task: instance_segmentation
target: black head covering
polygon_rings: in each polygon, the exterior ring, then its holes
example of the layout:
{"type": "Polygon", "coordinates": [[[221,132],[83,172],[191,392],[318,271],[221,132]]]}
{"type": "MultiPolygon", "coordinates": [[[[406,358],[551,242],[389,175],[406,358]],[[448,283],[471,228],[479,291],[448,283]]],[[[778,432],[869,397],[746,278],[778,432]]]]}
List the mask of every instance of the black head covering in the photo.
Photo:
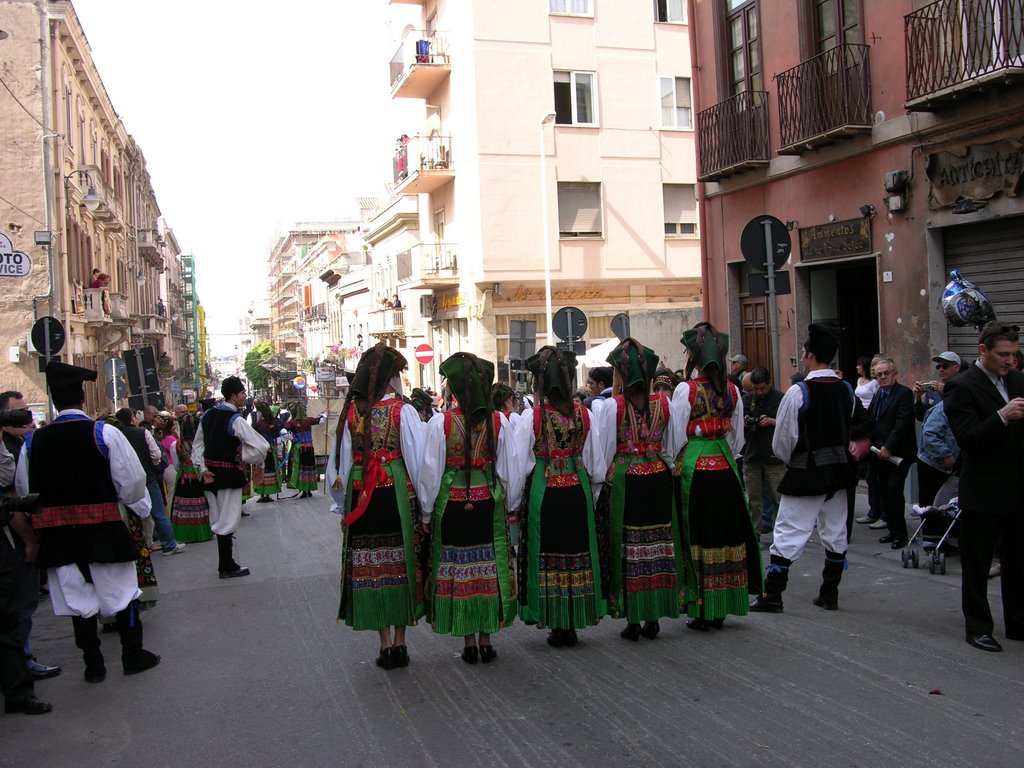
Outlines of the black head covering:
{"type": "Polygon", "coordinates": [[[45,372],[47,384],[55,404],[59,407],[68,407],[83,403],[85,399],[83,383],[87,381],[96,381],[97,377],[96,371],[55,360],[49,360],[45,372]]]}
{"type": "Polygon", "coordinates": [[[245,386],[238,376],[229,376],[222,382],[221,393],[225,400],[236,394],[245,390],[245,386]]]}

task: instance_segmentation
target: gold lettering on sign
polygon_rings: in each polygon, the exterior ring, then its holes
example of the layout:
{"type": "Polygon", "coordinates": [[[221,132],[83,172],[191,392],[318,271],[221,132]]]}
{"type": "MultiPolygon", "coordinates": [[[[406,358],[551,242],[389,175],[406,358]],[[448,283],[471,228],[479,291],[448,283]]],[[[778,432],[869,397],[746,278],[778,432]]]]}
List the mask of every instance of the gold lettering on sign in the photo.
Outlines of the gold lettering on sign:
{"type": "MultiPolygon", "coordinates": [[[[605,287],[593,283],[582,287],[552,289],[552,301],[591,301],[611,298],[605,287]]],[[[545,296],[544,289],[520,285],[508,297],[502,296],[495,297],[495,303],[504,303],[519,302],[526,303],[543,301],[545,296]]]]}
{"type": "Polygon", "coordinates": [[[461,293],[456,293],[452,294],[442,294],[439,303],[439,309],[444,311],[464,306],[464,299],[461,293]]]}

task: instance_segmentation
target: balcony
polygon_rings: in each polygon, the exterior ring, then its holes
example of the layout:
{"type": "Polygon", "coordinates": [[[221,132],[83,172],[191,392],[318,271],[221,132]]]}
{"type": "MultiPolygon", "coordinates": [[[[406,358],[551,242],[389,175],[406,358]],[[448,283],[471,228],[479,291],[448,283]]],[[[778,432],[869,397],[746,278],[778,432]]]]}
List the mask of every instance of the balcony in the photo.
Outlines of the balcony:
{"type": "Polygon", "coordinates": [[[428,136],[418,135],[411,137],[403,135],[398,141],[393,162],[395,194],[408,194],[431,193],[453,181],[455,177],[451,156],[451,137],[433,134],[428,136]]]}
{"type": "Polygon", "coordinates": [[[746,91],[701,111],[697,116],[697,139],[699,170],[698,178],[702,181],[714,181],[758,167],[766,166],[770,159],[768,93],[763,91],[746,91]]]}
{"type": "Polygon", "coordinates": [[[108,325],[111,321],[110,294],[108,290],[100,288],[94,289],[83,289],[83,308],[87,325],[108,325]]]}
{"type": "Polygon", "coordinates": [[[411,281],[403,286],[410,289],[440,289],[459,286],[457,258],[457,243],[421,243],[414,246],[410,251],[414,271],[411,281]]]}
{"type": "Polygon", "coordinates": [[[391,98],[427,98],[450,74],[451,69],[449,60],[447,40],[442,33],[436,31],[410,30],[403,39],[390,64],[391,98]]]}
{"type": "Polygon", "coordinates": [[[166,336],[166,318],[158,314],[143,314],[136,316],[140,322],[139,323],[138,333],[147,338],[162,338],[166,336]]]}
{"type": "Polygon", "coordinates": [[[1024,77],[1024,0],[939,0],[905,16],[907,97],[906,106],[907,111],[925,111],[960,99],[968,92],[979,92],[990,86],[1011,83],[1024,77]]]}
{"type": "Polygon", "coordinates": [[[157,251],[158,245],[158,240],[157,229],[139,228],[137,231],[137,239],[136,237],[137,246],[140,252],[147,251],[157,251]]]}
{"type": "Polygon", "coordinates": [[[386,308],[370,312],[369,334],[379,339],[405,338],[404,308],[386,308]]]}
{"type": "Polygon", "coordinates": [[[109,292],[110,314],[111,319],[115,324],[132,325],[135,323],[128,310],[128,298],[124,293],[109,292]]]}
{"type": "Polygon", "coordinates": [[[814,57],[791,69],[777,75],[781,140],[780,154],[799,154],[850,135],[871,130],[873,123],[868,45],[842,44],[814,57]]]}
{"type": "Polygon", "coordinates": [[[320,303],[315,305],[309,306],[303,308],[301,318],[303,322],[312,323],[323,322],[327,322],[327,307],[326,303],[320,303]]]}

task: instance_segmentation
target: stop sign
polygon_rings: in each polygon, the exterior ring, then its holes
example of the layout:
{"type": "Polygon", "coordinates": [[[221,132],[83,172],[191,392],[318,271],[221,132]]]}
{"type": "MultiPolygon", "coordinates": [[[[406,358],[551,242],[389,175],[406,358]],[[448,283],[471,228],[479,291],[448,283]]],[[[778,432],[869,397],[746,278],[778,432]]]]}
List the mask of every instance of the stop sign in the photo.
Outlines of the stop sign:
{"type": "Polygon", "coordinates": [[[415,348],[414,355],[417,362],[424,365],[432,363],[434,356],[434,352],[431,346],[427,344],[421,344],[415,348]]]}

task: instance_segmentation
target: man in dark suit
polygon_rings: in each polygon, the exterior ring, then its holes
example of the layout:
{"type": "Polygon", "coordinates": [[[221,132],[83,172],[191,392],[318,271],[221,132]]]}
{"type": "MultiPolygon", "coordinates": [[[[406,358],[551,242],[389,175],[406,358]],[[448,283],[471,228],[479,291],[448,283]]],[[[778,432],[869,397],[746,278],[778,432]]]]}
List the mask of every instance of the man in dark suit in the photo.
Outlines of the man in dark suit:
{"type": "Polygon", "coordinates": [[[880,450],[874,459],[881,513],[888,525],[888,533],[879,539],[880,543],[890,543],[893,550],[906,546],[908,535],[905,513],[904,485],[911,465],[916,459],[917,447],[912,391],[897,381],[898,370],[892,359],[884,359],[875,364],[875,375],[879,385],[869,407],[869,415],[873,424],[871,442],[880,450]],[[898,466],[890,462],[893,457],[902,461],[898,466]]]}
{"type": "Polygon", "coordinates": [[[1019,327],[991,320],[979,335],[979,359],[968,370],[946,383],[943,397],[945,412],[961,450],[962,467],[959,492],[962,583],[962,608],[965,619],[967,643],[986,652],[1003,650],[992,635],[994,624],[987,598],[987,575],[999,536],[1005,541],[1001,574],[1001,587],[1006,638],[1024,641],[1024,560],[1017,549],[1024,535],[1024,490],[1021,473],[1024,455],[1024,375],[1014,369],[1015,355],[1019,353],[1019,327]]]}

